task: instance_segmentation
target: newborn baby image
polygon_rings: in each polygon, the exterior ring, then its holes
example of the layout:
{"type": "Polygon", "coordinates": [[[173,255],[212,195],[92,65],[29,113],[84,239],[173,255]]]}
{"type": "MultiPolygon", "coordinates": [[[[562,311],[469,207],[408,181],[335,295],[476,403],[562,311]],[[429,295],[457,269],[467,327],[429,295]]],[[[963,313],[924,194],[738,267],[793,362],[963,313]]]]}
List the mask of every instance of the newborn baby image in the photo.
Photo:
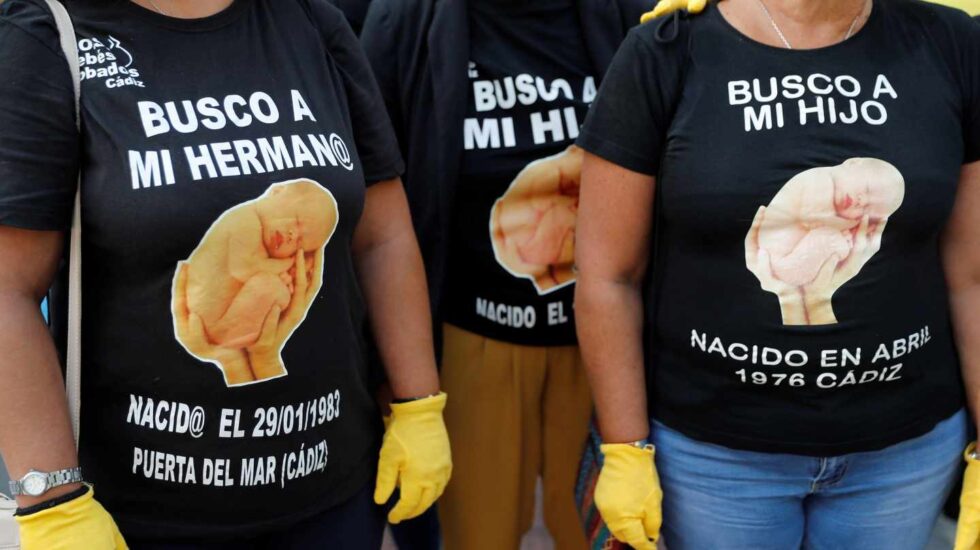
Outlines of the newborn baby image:
{"type": "Polygon", "coordinates": [[[186,301],[189,312],[201,318],[209,343],[224,348],[246,348],[257,340],[267,317],[272,309],[285,310],[292,300],[296,273],[296,259],[298,252],[313,253],[323,248],[332,236],[338,221],[337,205],[330,192],[310,180],[297,180],[273,185],[259,198],[236,206],[225,212],[211,227],[187,261],[186,301]]]}
{"type": "Polygon", "coordinates": [[[904,200],[905,184],[902,174],[891,163],[871,158],[852,158],[837,166],[810,169],[795,176],[784,185],[765,209],[765,215],[758,232],[758,246],[769,254],[773,276],[787,284],[802,287],[812,282],[829,259],[836,256],[841,263],[851,254],[857,229],[863,223],[875,227],[881,224],[898,209],[904,200]]]}
{"type": "Polygon", "coordinates": [[[585,151],[575,146],[570,146],[563,152],[531,163],[520,172],[505,193],[496,202],[491,212],[490,234],[497,262],[514,276],[531,279],[539,294],[547,293],[574,281],[574,252],[581,168],[585,151]]]}

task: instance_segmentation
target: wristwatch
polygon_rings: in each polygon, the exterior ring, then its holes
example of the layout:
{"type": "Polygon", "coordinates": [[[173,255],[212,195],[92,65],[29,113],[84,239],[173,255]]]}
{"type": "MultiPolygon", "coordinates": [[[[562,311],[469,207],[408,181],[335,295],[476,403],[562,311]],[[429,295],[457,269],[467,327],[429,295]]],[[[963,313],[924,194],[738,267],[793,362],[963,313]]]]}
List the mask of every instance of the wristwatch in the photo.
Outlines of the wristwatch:
{"type": "Polygon", "coordinates": [[[644,439],[628,442],[626,444],[639,449],[644,450],[650,450],[654,448],[652,443],[649,438],[644,438],[644,439]]]}
{"type": "Polygon", "coordinates": [[[35,497],[40,496],[53,488],[83,481],[80,466],[48,473],[35,470],[31,470],[19,480],[11,480],[8,485],[13,496],[23,495],[35,497]]]}

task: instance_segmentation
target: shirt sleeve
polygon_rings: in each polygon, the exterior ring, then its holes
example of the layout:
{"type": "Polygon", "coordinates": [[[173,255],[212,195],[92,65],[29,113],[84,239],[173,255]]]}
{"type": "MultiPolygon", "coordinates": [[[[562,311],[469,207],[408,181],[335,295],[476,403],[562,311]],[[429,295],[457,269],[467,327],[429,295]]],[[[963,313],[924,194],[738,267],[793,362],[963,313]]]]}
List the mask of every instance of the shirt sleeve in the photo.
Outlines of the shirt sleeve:
{"type": "Polygon", "coordinates": [[[383,99],[367,58],[350,26],[343,17],[335,17],[331,28],[324,26],[327,49],[336,62],[343,77],[353,128],[355,145],[364,168],[365,178],[368,185],[400,176],[404,170],[404,165],[392,125],[387,113],[383,99]]]}
{"type": "Polygon", "coordinates": [[[681,85],[680,67],[676,58],[677,42],[649,44],[647,34],[651,34],[653,23],[631,30],[609,67],[577,142],[585,150],[630,170],[655,176],[659,168],[668,129],[681,85]]]}
{"type": "Polygon", "coordinates": [[[77,186],[80,154],[80,139],[75,123],[74,92],[68,67],[62,53],[53,49],[21,23],[8,5],[0,15],[0,59],[2,63],[2,77],[0,81],[0,225],[36,230],[63,230],[70,227],[75,190],[77,186]]]}

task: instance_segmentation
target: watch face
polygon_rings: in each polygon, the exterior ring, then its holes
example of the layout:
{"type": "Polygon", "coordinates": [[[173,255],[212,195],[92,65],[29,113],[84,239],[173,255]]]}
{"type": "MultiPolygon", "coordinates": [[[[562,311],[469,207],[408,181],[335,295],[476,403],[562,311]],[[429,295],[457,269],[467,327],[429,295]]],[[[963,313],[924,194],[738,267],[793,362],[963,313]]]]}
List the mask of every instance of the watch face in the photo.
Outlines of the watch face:
{"type": "Polygon", "coordinates": [[[47,489],[47,476],[44,474],[36,472],[31,472],[24,477],[21,482],[24,493],[29,496],[41,496],[47,489]]]}

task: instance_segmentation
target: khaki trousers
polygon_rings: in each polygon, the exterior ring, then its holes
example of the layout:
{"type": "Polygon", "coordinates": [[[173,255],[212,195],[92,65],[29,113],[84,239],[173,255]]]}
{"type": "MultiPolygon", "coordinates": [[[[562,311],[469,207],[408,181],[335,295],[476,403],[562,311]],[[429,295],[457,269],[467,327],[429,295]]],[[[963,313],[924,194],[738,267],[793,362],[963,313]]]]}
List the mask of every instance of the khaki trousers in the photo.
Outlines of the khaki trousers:
{"type": "Polygon", "coordinates": [[[445,324],[441,385],[450,397],[444,414],[452,445],[454,474],[438,506],[446,550],[517,550],[523,534],[532,526],[537,477],[542,476],[544,521],[554,540],[556,550],[583,550],[588,547],[573,498],[578,466],[587,435],[591,411],[590,393],[578,347],[523,347],[489,339],[445,324]]]}

